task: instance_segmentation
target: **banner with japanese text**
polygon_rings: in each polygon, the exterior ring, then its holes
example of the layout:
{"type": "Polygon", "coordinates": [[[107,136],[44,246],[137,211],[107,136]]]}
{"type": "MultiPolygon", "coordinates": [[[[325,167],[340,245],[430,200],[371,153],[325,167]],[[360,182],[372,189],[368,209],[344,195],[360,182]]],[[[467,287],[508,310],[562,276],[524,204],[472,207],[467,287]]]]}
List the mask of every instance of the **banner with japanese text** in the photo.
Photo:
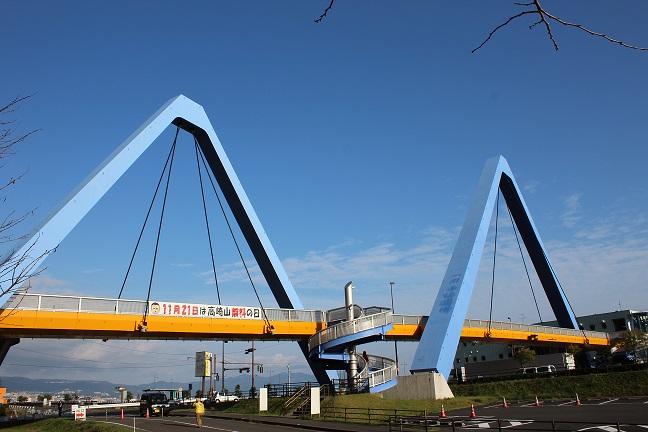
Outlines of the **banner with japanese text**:
{"type": "Polygon", "coordinates": [[[250,319],[263,319],[261,313],[261,309],[256,307],[222,306],[195,304],[149,301],[149,315],[154,316],[177,316],[194,317],[217,318],[250,319]]]}

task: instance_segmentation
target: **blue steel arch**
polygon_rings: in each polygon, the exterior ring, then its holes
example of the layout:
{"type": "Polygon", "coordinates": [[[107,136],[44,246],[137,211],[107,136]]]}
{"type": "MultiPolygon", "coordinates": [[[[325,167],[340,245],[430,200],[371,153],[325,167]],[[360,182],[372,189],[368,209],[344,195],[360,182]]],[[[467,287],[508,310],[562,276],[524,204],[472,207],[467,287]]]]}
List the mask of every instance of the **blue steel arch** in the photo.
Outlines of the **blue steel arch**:
{"type": "Polygon", "coordinates": [[[437,296],[419,343],[412,364],[411,373],[435,371],[441,373],[447,378],[450,372],[467,312],[498,192],[501,191],[509,208],[556,317],[561,327],[578,329],[577,321],[554,274],[546,251],[507,161],[501,155],[487,160],[471,205],[437,296]]]}
{"type": "MultiPolygon", "coordinates": [[[[230,208],[280,308],[303,309],[303,306],[261,224],[203,108],[203,107],[181,94],[167,102],[132,134],[41,221],[31,233],[0,258],[0,264],[14,257],[27,257],[18,262],[14,273],[27,277],[36,272],[43,259],[33,265],[33,260],[55,249],[90,210],[169,125],[174,124],[191,133],[195,136],[230,208]]],[[[329,381],[328,374],[318,365],[309,362],[318,381],[324,383],[329,381]]],[[[300,342],[300,347],[308,360],[307,344],[300,342]]]]}

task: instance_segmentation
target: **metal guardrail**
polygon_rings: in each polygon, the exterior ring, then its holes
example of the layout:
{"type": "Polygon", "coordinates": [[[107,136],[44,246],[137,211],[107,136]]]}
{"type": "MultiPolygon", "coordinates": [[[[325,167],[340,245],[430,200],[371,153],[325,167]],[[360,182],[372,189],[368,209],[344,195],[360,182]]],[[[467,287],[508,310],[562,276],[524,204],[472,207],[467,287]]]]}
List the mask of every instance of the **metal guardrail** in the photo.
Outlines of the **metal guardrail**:
{"type": "Polygon", "coordinates": [[[344,322],[328,327],[312,336],[309,340],[308,346],[310,351],[323,344],[345,336],[355,334],[363,331],[372,329],[387,325],[392,323],[393,312],[389,311],[362,317],[349,322],[344,322]]]}
{"type": "MultiPolygon", "coordinates": [[[[347,316],[347,307],[343,306],[326,311],[326,323],[333,323],[342,321],[346,320],[347,316]]],[[[354,317],[360,317],[365,315],[364,311],[358,304],[353,304],[354,317]]]]}
{"type": "MultiPolygon", "coordinates": [[[[116,314],[143,315],[146,308],[146,301],[87,297],[83,296],[71,296],[15,292],[1,308],[7,310],[29,310],[116,314]]],[[[590,339],[594,338],[609,339],[609,333],[569,329],[539,325],[529,325],[516,323],[471,319],[465,319],[464,328],[487,328],[503,330],[582,337],[590,339]]],[[[266,315],[270,321],[316,322],[320,323],[340,320],[346,318],[346,308],[342,307],[327,311],[272,308],[265,309],[266,315]]],[[[391,315],[391,321],[381,325],[392,323],[396,325],[414,325],[425,326],[428,316],[403,315],[399,314],[393,315],[389,309],[374,306],[363,309],[354,304],[354,313],[362,315],[353,322],[366,318],[391,315]]],[[[328,327],[337,329],[338,337],[352,333],[340,333],[342,329],[336,326],[350,324],[345,322],[328,327]]],[[[309,350],[318,345],[311,346],[309,340],[309,350]]],[[[327,339],[318,344],[324,343],[333,339],[327,339]]]]}
{"type": "Polygon", "coordinates": [[[353,423],[376,424],[383,425],[388,424],[391,418],[403,416],[424,416],[428,413],[423,410],[379,409],[381,408],[354,408],[332,407],[322,407],[320,414],[323,419],[353,423]]]}
{"type": "Polygon", "coordinates": [[[426,322],[427,322],[428,318],[427,316],[408,315],[397,314],[393,314],[393,324],[398,325],[416,325],[425,326],[426,322]]]}
{"type": "Polygon", "coordinates": [[[471,319],[466,319],[464,322],[464,328],[488,328],[500,330],[509,330],[523,332],[562,335],[566,336],[585,337],[589,339],[599,338],[606,339],[608,338],[608,333],[602,332],[588,331],[538,325],[528,325],[516,323],[483,320],[471,319]]]}
{"type": "Polygon", "coordinates": [[[386,383],[396,378],[398,373],[396,362],[393,360],[385,357],[373,356],[369,356],[369,363],[368,384],[370,388],[386,383]],[[378,370],[370,371],[373,369],[377,369],[378,370]]]}
{"type": "MultiPolygon", "coordinates": [[[[146,308],[146,301],[87,297],[15,292],[6,302],[2,308],[6,310],[28,310],[91,313],[143,315],[146,308]]],[[[324,322],[326,312],[319,310],[305,310],[273,308],[269,308],[265,310],[269,320],[274,321],[317,322],[324,322]]],[[[259,321],[264,319],[260,316],[259,321]]],[[[207,316],[203,318],[211,318],[207,316]]],[[[176,317],[185,318],[180,316],[176,317]]]]}

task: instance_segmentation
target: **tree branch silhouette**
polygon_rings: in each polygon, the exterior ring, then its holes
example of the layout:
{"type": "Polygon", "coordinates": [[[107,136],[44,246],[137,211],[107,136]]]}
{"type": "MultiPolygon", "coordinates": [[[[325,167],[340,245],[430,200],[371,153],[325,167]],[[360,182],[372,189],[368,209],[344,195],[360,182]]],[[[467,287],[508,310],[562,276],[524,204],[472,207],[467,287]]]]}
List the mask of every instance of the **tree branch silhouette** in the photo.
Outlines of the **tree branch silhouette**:
{"type": "MultiPolygon", "coordinates": [[[[530,8],[530,10],[526,10],[510,17],[504,22],[493,29],[482,43],[476,48],[471,51],[473,53],[482,48],[493,36],[496,32],[518,18],[531,14],[538,14],[538,21],[528,27],[531,29],[541,24],[545,27],[547,34],[555,49],[559,51],[559,46],[554,37],[549,21],[551,20],[568,27],[573,27],[593,36],[602,38],[610,42],[618,44],[626,48],[643,51],[648,50],[648,47],[641,47],[629,44],[621,40],[613,38],[605,34],[588,29],[582,25],[566,21],[550,13],[540,4],[540,0],[534,0],[527,3],[514,2],[515,5],[530,8]]],[[[315,23],[320,23],[327,15],[332,8],[335,0],[331,0],[329,5],[320,16],[319,18],[314,20],[315,23]]]]}
{"type": "Polygon", "coordinates": [[[582,25],[566,21],[546,11],[540,3],[540,0],[533,0],[532,2],[526,3],[514,2],[515,5],[532,8],[531,10],[526,10],[516,15],[510,17],[503,23],[499,25],[489,33],[488,37],[476,48],[471,51],[473,53],[483,47],[492,37],[497,31],[506,26],[514,20],[528,14],[537,14],[539,17],[538,21],[531,25],[528,29],[532,29],[539,24],[543,24],[547,31],[548,36],[556,50],[560,49],[554,37],[549,21],[552,20],[565,26],[577,28],[593,36],[600,37],[610,42],[618,44],[626,48],[643,51],[648,50],[648,48],[632,45],[620,40],[611,37],[605,34],[594,31],[587,28],[582,25]]]}

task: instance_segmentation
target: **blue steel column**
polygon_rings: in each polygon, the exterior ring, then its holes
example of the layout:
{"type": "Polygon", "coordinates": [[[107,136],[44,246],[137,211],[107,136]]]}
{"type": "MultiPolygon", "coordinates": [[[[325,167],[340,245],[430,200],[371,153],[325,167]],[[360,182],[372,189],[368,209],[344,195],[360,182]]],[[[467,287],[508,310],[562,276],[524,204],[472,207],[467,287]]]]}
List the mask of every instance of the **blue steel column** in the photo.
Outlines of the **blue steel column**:
{"type": "MultiPolygon", "coordinates": [[[[411,370],[411,373],[435,371],[441,373],[447,378],[451,370],[473,289],[498,192],[502,182],[506,185],[504,196],[508,203],[512,201],[516,210],[512,212],[518,216],[514,220],[524,222],[527,240],[534,237],[534,241],[525,241],[526,247],[533,249],[530,254],[544,257],[545,267],[549,267],[548,259],[537,231],[515,181],[507,161],[501,156],[487,160],[470,208],[445,275],[415,354],[411,370]]],[[[557,309],[556,314],[564,315],[561,325],[565,327],[577,328],[575,318],[566,306],[567,302],[552,273],[553,288],[543,285],[548,296],[557,309]]],[[[545,271],[544,278],[548,279],[549,275],[545,271]]]]}
{"type": "MultiPolygon", "coordinates": [[[[67,235],[101,198],[168,126],[173,123],[195,134],[224,195],[280,307],[285,308],[304,309],[243,188],[222,146],[211,125],[203,107],[180,94],[166,103],[128,138],[85,179],[21,242],[16,243],[14,247],[0,258],[0,264],[11,257],[28,257],[16,265],[16,274],[24,273],[24,278],[36,272],[45,259],[33,264],[32,260],[56,249],[67,235]]],[[[318,364],[310,364],[319,382],[329,382],[328,375],[318,364]]],[[[307,343],[299,342],[300,347],[308,360],[307,343]]]]}
{"type": "MultiPolygon", "coordinates": [[[[182,128],[196,133],[202,149],[206,154],[211,167],[238,222],[281,308],[304,309],[262,226],[215,133],[203,108],[184,96],[180,95],[168,101],[127,139],[68,195],[32,232],[29,236],[0,258],[1,263],[13,255],[18,257],[27,254],[34,259],[57,247],[69,233],[87,213],[171,123],[180,124],[182,128]]],[[[37,271],[43,260],[37,263],[33,268],[29,268],[31,260],[27,259],[20,263],[15,272],[27,271],[27,276],[37,271]]]]}

